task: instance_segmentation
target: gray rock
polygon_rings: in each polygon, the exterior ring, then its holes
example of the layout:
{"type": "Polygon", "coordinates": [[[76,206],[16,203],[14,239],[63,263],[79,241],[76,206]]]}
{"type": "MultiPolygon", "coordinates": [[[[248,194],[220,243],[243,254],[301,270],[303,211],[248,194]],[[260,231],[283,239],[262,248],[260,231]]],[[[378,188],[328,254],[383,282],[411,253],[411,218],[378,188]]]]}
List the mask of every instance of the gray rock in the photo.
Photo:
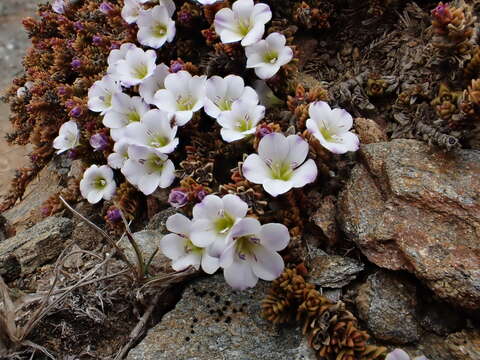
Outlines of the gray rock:
{"type": "Polygon", "coordinates": [[[322,287],[335,288],[340,288],[345,286],[355,279],[360,272],[364,270],[364,265],[360,262],[354,259],[347,257],[335,255],[330,255],[323,252],[310,260],[309,264],[311,268],[309,272],[309,281],[322,287]]]}
{"type": "Polygon", "coordinates": [[[172,207],[168,208],[160,211],[152,217],[146,227],[147,230],[154,230],[165,234],[169,232],[166,228],[166,222],[169,216],[170,216],[179,212],[181,212],[179,210],[172,207]]]}
{"type": "MultiPolygon", "coordinates": [[[[135,240],[141,252],[145,262],[149,260],[153,254],[157,251],[150,264],[151,267],[154,273],[163,272],[169,272],[171,260],[162,254],[158,247],[160,239],[165,235],[157,231],[145,230],[133,234],[135,240]]],[[[137,256],[132,246],[125,236],[123,240],[120,244],[120,248],[123,249],[128,260],[135,264],[137,263],[137,256]]]]}
{"type": "Polygon", "coordinates": [[[56,258],[64,248],[65,242],[69,237],[73,228],[73,224],[71,220],[67,218],[57,217],[50,217],[45,220],[37,224],[29,229],[1,242],[0,245],[0,275],[4,277],[7,281],[11,281],[21,275],[26,275],[34,272],[40,266],[56,258]]]}
{"type": "Polygon", "coordinates": [[[416,307],[417,303],[416,294],[416,287],[414,283],[396,273],[392,273],[381,270],[374,274],[369,276],[365,284],[360,287],[355,301],[357,306],[360,318],[365,321],[371,333],[375,338],[398,344],[402,344],[417,341],[420,337],[420,328],[416,316],[416,307]]]}
{"type": "Polygon", "coordinates": [[[260,302],[264,297],[268,284],[260,281],[256,288],[241,292],[231,290],[221,275],[217,275],[194,281],[188,285],[182,298],[174,310],[165,315],[160,323],[149,331],[145,339],[135,348],[131,350],[127,358],[129,360],[230,360],[312,360],[317,359],[304,341],[299,328],[276,328],[261,317],[260,302]]]}
{"type": "Polygon", "coordinates": [[[339,221],[346,235],[355,242],[370,261],[381,267],[393,270],[406,270],[418,277],[440,297],[456,305],[471,309],[480,309],[480,150],[457,150],[447,153],[434,149],[421,142],[413,140],[395,140],[387,143],[378,143],[362,146],[360,152],[362,163],[354,168],[344,191],[340,194],[337,205],[339,221]]]}

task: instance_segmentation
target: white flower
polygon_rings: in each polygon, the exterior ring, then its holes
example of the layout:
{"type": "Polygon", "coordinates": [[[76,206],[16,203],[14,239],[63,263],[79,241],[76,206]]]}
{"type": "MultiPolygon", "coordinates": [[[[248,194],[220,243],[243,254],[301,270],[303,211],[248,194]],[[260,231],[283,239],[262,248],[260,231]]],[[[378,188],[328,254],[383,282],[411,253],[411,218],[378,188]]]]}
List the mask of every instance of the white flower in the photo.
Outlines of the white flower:
{"type": "Polygon", "coordinates": [[[146,195],[150,195],[159,187],[166,188],[172,184],[175,178],[175,170],[173,162],[165,155],[157,152],[153,149],[139,145],[129,145],[128,152],[128,158],[121,170],[124,175],[131,184],[135,186],[146,195]]]}
{"type": "Polygon", "coordinates": [[[54,0],[51,6],[53,11],[59,14],[64,14],[65,12],[65,0],[54,0]]]}
{"type": "MultiPolygon", "coordinates": [[[[404,350],[400,349],[395,349],[386,356],[385,360],[410,360],[410,357],[404,350]]],[[[412,360],[429,360],[424,356],[418,356],[420,357],[416,357],[412,360]]]]}
{"type": "Polygon", "coordinates": [[[166,77],[170,74],[169,67],[163,63],[160,63],[155,69],[153,75],[148,78],[139,85],[139,91],[140,95],[146,103],[150,104],[154,104],[154,96],[157,91],[164,88],[164,81],[166,77]]]}
{"type": "Polygon", "coordinates": [[[92,111],[99,112],[103,115],[112,108],[112,96],[117,93],[121,93],[122,89],[120,85],[110,76],[106,75],[100,80],[95,82],[90,88],[88,92],[88,108],[92,111]]]}
{"type": "Polygon", "coordinates": [[[123,93],[117,93],[112,96],[112,109],[106,113],[103,119],[103,124],[111,129],[110,133],[112,138],[116,141],[121,139],[125,131],[126,126],[131,123],[140,121],[145,113],[149,110],[149,106],[143,102],[141,98],[137,96],[135,97],[131,97],[123,93]]]}
{"type": "Polygon", "coordinates": [[[118,60],[115,67],[115,78],[119,80],[123,86],[128,87],[140,84],[145,80],[152,75],[156,67],[155,60],[156,62],[156,53],[152,50],[143,51],[142,49],[134,47],[127,50],[125,57],[125,59],[118,60]]]}
{"type": "Polygon", "coordinates": [[[111,168],[117,169],[121,169],[125,163],[128,158],[128,148],[130,144],[126,141],[118,141],[114,144],[113,151],[107,158],[108,164],[111,168]]]}
{"type": "Polygon", "coordinates": [[[232,142],[246,137],[255,133],[257,124],[264,118],[265,111],[265,107],[248,101],[239,100],[233,103],[231,111],[222,112],[217,119],[217,122],[222,126],[221,133],[222,139],[227,142],[232,142]]]}
{"type": "Polygon", "coordinates": [[[88,202],[94,204],[98,202],[102,199],[109,200],[113,197],[116,189],[116,184],[113,178],[113,172],[111,168],[106,165],[103,165],[99,167],[96,165],[92,165],[85,171],[82,179],[80,182],[80,189],[82,196],[88,200],[88,202]]]}
{"type": "Polygon", "coordinates": [[[164,6],[159,5],[147,11],[141,12],[137,20],[137,24],[139,28],[137,35],[137,38],[140,44],[157,49],[163,46],[166,41],[171,42],[173,41],[176,32],[175,23],[168,14],[168,9],[164,6]]]}
{"type": "Polygon", "coordinates": [[[248,205],[236,195],[227,194],[222,198],[215,195],[208,195],[203,199],[201,203],[195,205],[193,209],[193,229],[191,235],[191,239],[194,244],[199,247],[206,247],[210,256],[219,257],[225,248],[231,230],[237,221],[246,216],[248,209],[248,205]]]}
{"type": "Polygon", "coordinates": [[[26,95],[28,91],[29,91],[33,88],[34,84],[32,81],[29,81],[25,82],[24,86],[17,89],[17,94],[16,92],[17,97],[22,98],[26,95]]]}
{"type": "Polygon", "coordinates": [[[137,48],[138,47],[134,44],[130,43],[125,43],[121,45],[119,49],[117,49],[111,50],[107,59],[108,66],[107,70],[107,74],[108,74],[117,81],[116,74],[116,67],[119,60],[125,60],[126,55],[129,50],[137,48]]]}
{"type": "Polygon", "coordinates": [[[122,8],[121,15],[124,20],[129,24],[132,24],[136,22],[142,10],[143,9],[138,0],[125,0],[124,3],[124,7],[122,8]]]}
{"type": "Polygon", "coordinates": [[[195,246],[190,239],[192,231],[192,224],[191,220],[181,214],[177,213],[169,217],[166,222],[166,227],[171,233],[163,237],[160,241],[160,249],[167,257],[173,260],[172,268],[177,271],[181,271],[192,265],[197,269],[201,266],[204,272],[212,275],[219,267],[219,259],[208,255],[205,249],[195,246]]]}
{"type": "Polygon", "coordinates": [[[203,5],[211,5],[220,0],[198,0],[196,1],[203,5]]]}
{"type": "Polygon", "coordinates": [[[214,24],[216,33],[219,34],[222,42],[227,43],[236,42],[241,40],[241,45],[246,46],[254,44],[262,38],[265,30],[265,24],[272,18],[272,13],[268,5],[261,3],[254,5],[253,0],[238,0],[232,5],[232,9],[224,8],[218,11],[215,16],[214,24]]]}
{"type": "Polygon", "coordinates": [[[153,109],[144,114],[141,122],[133,123],[127,126],[124,135],[130,143],[146,146],[154,149],[160,153],[169,154],[175,149],[179,142],[178,138],[175,138],[177,131],[177,126],[171,127],[172,117],[163,111],[157,109],[153,109]]]}
{"type": "Polygon", "coordinates": [[[319,101],[314,103],[310,104],[309,109],[310,118],[306,121],[306,127],[319,141],[321,145],[333,153],[338,154],[342,154],[351,151],[357,151],[360,143],[357,135],[349,131],[353,123],[352,116],[346,110],[337,108],[332,110],[326,102],[319,101]]]}
{"type": "Polygon", "coordinates": [[[54,139],[53,143],[53,147],[58,150],[57,154],[63,153],[63,152],[74,148],[79,145],[80,136],[80,132],[77,125],[75,121],[71,120],[66,122],[60,127],[59,131],[59,135],[54,139]]]}
{"type": "Polygon", "coordinates": [[[262,79],[267,79],[272,77],[279,71],[280,67],[290,62],[293,57],[293,52],[291,48],[285,45],[286,39],[284,35],[277,33],[271,33],[267,38],[245,48],[245,53],[247,57],[247,61],[246,68],[254,68],[256,75],[262,79]]]}
{"type": "Polygon", "coordinates": [[[206,76],[194,76],[183,70],[176,73],[169,74],[164,80],[165,89],[158,90],[154,98],[154,104],[160,109],[175,115],[175,120],[177,125],[182,126],[192,119],[193,113],[199,110],[203,107],[206,83],[206,76]]]}
{"type": "Polygon", "coordinates": [[[240,99],[252,102],[253,103],[258,104],[258,97],[255,91],[250,87],[244,85],[244,81],[242,77],[234,75],[229,75],[224,78],[217,76],[213,76],[206,81],[206,94],[204,108],[205,112],[210,116],[217,119],[221,112],[232,110],[232,105],[235,101],[240,99]]]}
{"type": "Polygon", "coordinates": [[[309,147],[307,142],[299,136],[293,135],[286,137],[282,134],[278,133],[271,133],[263,137],[259,143],[258,154],[252,154],[248,156],[243,165],[242,172],[246,179],[257,184],[262,184],[266,192],[275,197],[288,191],[292,188],[298,188],[314,181],[317,175],[317,168],[315,163],[311,158],[304,163],[309,151],[309,147]]]}
{"type": "Polygon", "coordinates": [[[284,262],[282,258],[278,253],[288,245],[290,238],[288,230],[284,225],[277,223],[273,223],[261,225],[259,221],[253,218],[244,218],[235,225],[232,230],[228,245],[225,249],[220,258],[220,266],[224,268],[224,276],[227,283],[235,289],[242,290],[246,288],[255,286],[259,278],[264,280],[271,281],[275,279],[280,275],[284,268],[284,262]]]}

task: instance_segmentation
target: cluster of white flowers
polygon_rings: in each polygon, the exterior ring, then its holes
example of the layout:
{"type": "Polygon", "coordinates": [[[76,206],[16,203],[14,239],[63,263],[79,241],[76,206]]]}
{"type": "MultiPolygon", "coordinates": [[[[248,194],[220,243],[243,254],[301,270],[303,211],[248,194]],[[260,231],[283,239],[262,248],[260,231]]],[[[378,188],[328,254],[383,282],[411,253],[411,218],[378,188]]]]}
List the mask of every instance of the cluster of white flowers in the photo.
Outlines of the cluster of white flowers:
{"type": "Polygon", "coordinates": [[[172,42],[176,32],[175,23],[172,17],[176,8],[173,0],[159,0],[159,5],[147,10],[143,8],[143,4],[150,0],[125,0],[121,13],[122,18],[129,24],[136,23],[138,27],[137,38],[140,44],[146,46],[157,49],[161,47],[167,42],[172,42]]]}
{"type": "Polygon", "coordinates": [[[253,68],[257,76],[262,79],[267,79],[273,77],[279,70],[284,65],[290,62],[293,57],[293,52],[291,48],[285,45],[287,40],[284,35],[275,32],[270,34],[263,40],[261,40],[265,30],[265,24],[271,20],[272,16],[272,12],[267,4],[260,3],[254,4],[253,0],[238,0],[232,4],[232,8],[223,8],[216,13],[214,21],[215,30],[223,43],[229,43],[241,41],[241,45],[245,47],[245,53],[247,57],[247,68],[253,68]]]}
{"type": "MultiPolygon", "coordinates": [[[[110,129],[110,136],[115,142],[113,152],[108,158],[108,166],[93,166],[86,171],[80,186],[82,195],[92,203],[111,198],[116,187],[111,169],[120,169],[127,180],[146,195],[153,193],[158,187],[165,188],[171,185],[175,178],[175,166],[167,156],[174,151],[180,141],[176,136],[179,127],[188,123],[196,112],[203,108],[208,115],[216,119],[221,128],[221,137],[227,142],[237,141],[254,134],[258,124],[265,116],[265,107],[259,104],[259,96],[253,88],[245,85],[241,77],[234,75],[219,77],[194,76],[182,70],[172,74],[165,64],[156,65],[156,54],[154,50],[144,50],[131,43],[125,43],[118,49],[112,50],[108,58],[107,75],[93,84],[88,93],[88,108],[103,115],[103,124],[110,129]],[[128,96],[123,90],[137,85],[140,96],[128,96]]],[[[260,78],[272,77],[284,63],[290,61],[293,52],[285,44],[284,36],[273,32],[264,40],[260,40],[264,32],[265,23],[272,19],[269,6],[260,3],[255,5],[252,0],[237,0],[230,9],[225,8],[216,13],[215,27],[224,42],[240,41],[246,46],[247,64],[252,64],[260,78]]],[[[314,181],[317,175],[317,167],[312,159],[305,161],[308,154],[308,143],[299,136],[293,135],[287,137],[277,133],[264,136],[259,145],[259,153],[249,155],[243,166],[243,174],[251,182],[261,184],[269,195],[276,196],[314,181]]],[[[352,117],[343,109],[330,109],[327,103],[319,102],[310,105],[307,127],[324,147],[335,153],[343,153],[357,150],[359,145],[356,135],[348,131],[352,125],[352,117]]],[[[175,26],[171,18],[175,10],[173,0],[160,0],[159,5],[144,11],[141,0],[126,0],[122,13],[123,18],[129,23],[136,22],[139,27],[138,36],[140,43],[157,48],[174,38],[175,26]]],[[[53,145],[60,153],[74,148],[79,145],[80,131],[75,121],[71,120],[63,125],[53,145]]],[[[89,141],[96,152],[109,144],[105,135],[97,134],[89,141]]]]}
{"type": "Polygon", "coordinates": [[[261,225],[258,220],[246,216],[249,206],[236,195],[226,195],[221,198],[215,195],[207,195],[202,202],[194,206],[192,220],[180,214],[176,214],[169,217],[166,223],[167,228],[171,233],[163,237],[160,242],[160,248],[164,254],[172,260],[172,266],[174,270],[180,271],[192,266],[209,274],[216,272],[219,268],[223,268],[226,282],[235,289],[243,289],[255,286],[259,278],[270,281],[278,277],[285,267],[282,257],[277,253],[288,245],[290,238],[288,230],[283,224],[273,223],[261,225]]]}

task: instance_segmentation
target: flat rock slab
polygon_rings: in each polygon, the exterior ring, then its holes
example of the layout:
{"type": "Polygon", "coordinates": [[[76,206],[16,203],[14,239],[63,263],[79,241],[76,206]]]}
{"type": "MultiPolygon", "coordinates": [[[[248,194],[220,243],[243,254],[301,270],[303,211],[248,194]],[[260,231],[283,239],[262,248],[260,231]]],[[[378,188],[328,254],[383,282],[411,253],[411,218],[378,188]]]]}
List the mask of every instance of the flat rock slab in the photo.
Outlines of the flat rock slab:
{"type": "Polygon", "coordinates": [[[381,267],[394,270],[406,270],[416,275],[440,297],[456,305],[471,309],[480,309],[480,150],[457,150],[446,153],[414,140],[395,140],[390,142],[370,144],[361,147],[360,154],[363,161],[353,169],[352,175],[338,202],[339,220],[344,231],[350,239],[354,241],[369,260],[381,267]]]}
{"type": "Polygon", "coordinates": [[[261,317],[260,302],[265,295],[268,284],[260,281],[256,288],[241,292],[233,291],[224,281],[221,274],[194,281],[189,284],[176,308],[167,314],[157,326],[151,329],[144,340],[135,348],[131,350],[127,358],[129,360],[227,360],[293,360],[297,359],[314,360],[315,356],[303,341],[300,328],[276,328],[261,317]]]}
{"type": "Polygon", "coordinates": [[[420,339],[420,326],[417,320],[416,309],[417,304],[416,287],[414,283],[400,274],[380,270],[376,273],[369,276],[365,284],[360,287],[356,300],[356,303],[360,318],[365,321],[371,333],[375,338],[397,344],[402,344],[415,342],[420,339]]]}
{"type": "Polygon", "coordinates": [[[0,243],[0,275],[8,281],[10,281],[22,275],[27,275],[32,273],[40,266],[55,259],[63,249],[66,241],[69,237],[73,229],[73,223],[69,218],[55,217],[50,217],[45,220],[37,224],[29,229],[1,242],[0,243]]]}

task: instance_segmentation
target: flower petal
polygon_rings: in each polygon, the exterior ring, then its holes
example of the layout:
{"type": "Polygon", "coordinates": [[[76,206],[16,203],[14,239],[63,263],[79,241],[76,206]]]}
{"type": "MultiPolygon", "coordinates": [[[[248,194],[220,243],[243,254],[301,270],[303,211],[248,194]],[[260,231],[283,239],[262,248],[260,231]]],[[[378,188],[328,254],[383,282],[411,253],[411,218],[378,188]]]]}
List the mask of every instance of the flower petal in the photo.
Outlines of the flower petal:
{"type": "Polygon", "coordinates": [[[410,360],[410,357],[404,350],[400,349],[395,349],[395,350],[391,352],[386,356],[385,360],[410,360]]]}
{"type": "Polygon", "coordinates": [[[279,71],[280,67],[278,64],[266,64],[266,62],[264,66],[255,67],[255,73],[259,78],[264,80],[268,79],[272,77],[279,71]]]}
{"type": "Polygon", "coordinates": [[[199,247],[203,247],[203,248],[207,247],[215,241],[217,237],[217,234],[211,226],[211,222],[207,219],[202,219],[193,221],[191,228],[190,238],[193,244],[199,247]]]}
{"type": "Polygon", "coordinates": [[[243,260],[239,260],[233,262],[229,267],[224,269],[224,276],[227,283],[234,289],[243,290],[250,287],[254,287],[258,281],[258,277],[254,274],[248,262],[243,260]]]}
{"type": "Polygon", "coordinates": [[[314,160],[310,159],[304,163],[304,164],[293,171],[292,177],[290,180],[293,186],[297,188],[302,187],[307,184],[314,182],[317,176],[317,171],[318,173],[317,167],[314,160]]]}
{"type": "Polygon", "coordinates": [[[266,179],[268,180],[263,183],[264,190],[272,196],[275,197],[279,195],[283,194],[289,191],[293,186],[292,182],[290,181],[285,181],[274,179],[266,179]]]}
{"type": "Polygon", "coordinates": [[[232,239],[233,239],[247,235],[255,235],[259,234],[261,230],[261,226],[259,221],[254,218],[248,217],[240,220],[234,225],[231,231],[231,235],[232,239]]]}
{"type": "Polygon", "coordinates": [[[202,256],[201,265],[203,271],[208,274],[212,274],[216,272],[218,270],[219,266],[219,259],[215,257],[209,256],[205,251],[202,256]]]}
{"type": "Polygon", "coordinates": [[[236,195],[228,194],[222,197],[223,207],[226,213],[233,217],[238,218],[242,218],[246,216],[248,210],[248,206],[246,202],[244,202],[241,198],[236,195]]]}
{"type": "Polygon", "coordinates": [[[258,153],[261,159],[268,165],[275,161],[281,161],[285,160],[288,155],[289,151],[289,144],[286,138],[283,134],[277,133],[272,133],[263,137],[259,144],[258,149],[258,153]]]}
{"type": "Polygon", "coordinates": [[[207,195],[202,201],[194,206],[193,211],[193,216],[194,220],[205,218],[203,219],[213,219],[219,216],[223,209],[223,202],[219,196],[213,195],[207,195]]]}
{"type": "Polygon", "coordinates": [[[182,234],[188,236],[190,236],[189,235],[191,231],[191,220],[189,219],[185,216],[182,214],[179,213],[172,215],[167,219],[166,224],[166,228],[171,232],[178,234],[182,234]]]}
{"type": "Polygon", "coordinates": [[[261,184],[271,177],[270,174],[270,169],[262,159],[256,154],[250,154],[244,162],[242,169],[243,176],[248,180],[253,183],[257,184],[261,184]]]}
{"type": "Polygon", "coordinates": [[[334,127],[338,132],[339,133],[344,133],[348,131],[352,127],[353,123],[353,119],[351,115],[345,110],[343,109],[337,108],[332,110],[330,120],[331,118],[331,127],[334,127]]]}
{"type": "Polygon", "coordinates": [[[309,146],[308,142],[301,137],[297,135],[291,135],[286,138],[289,144],[289,152],[287,158],[291,164],[294,169],[304,162],[308,154],[309,150],[309,146]]]}
{"type": "Polygon", "coordinates": [[[264,280],[271,281],[275,279],[280,275],[284,268],[284,262],[281,256],[277,252],[269,250],[263,246],[256,246],[254,249],[254,257],[249,257],[248,260],[250,264],[255,275],[264,280]]]}
{"type": "Polygon", "coordinates": [[[246,47],[247,46],[254,44],[259,41],[262,37],[265,31],[265,27],[264,24],[258,23],[256,23],[253,27],[248,33],[241,41],[241,45],[246,47]]]}
{"type": "Polygon", "coordinates": [[[159,247],[163,254],[170,259],[175,260],[185,255],[185,249],[186,239],[175,234],[166,234],[160,241],[159,247]]]}
{"type": "Polygon", "coordinates": [[[288,229],[285,225],[278,223],[271,223],[262,225],[260,230],[258,234],[260,239],[260,243],[268,249],[272,251],[280,251],[284,249],[288,244],[290,240],[290,235],[288,229]]]}
{"type": "Polygon", "coordinates": [[[180,271],[184,270],[190,266],[192,266],[196,269],[198,270],[200,266],[201,260],[201,255],[197,253],[192,252],[176,260],[172,263],[172,268],[176,271],[180,271]]]}

